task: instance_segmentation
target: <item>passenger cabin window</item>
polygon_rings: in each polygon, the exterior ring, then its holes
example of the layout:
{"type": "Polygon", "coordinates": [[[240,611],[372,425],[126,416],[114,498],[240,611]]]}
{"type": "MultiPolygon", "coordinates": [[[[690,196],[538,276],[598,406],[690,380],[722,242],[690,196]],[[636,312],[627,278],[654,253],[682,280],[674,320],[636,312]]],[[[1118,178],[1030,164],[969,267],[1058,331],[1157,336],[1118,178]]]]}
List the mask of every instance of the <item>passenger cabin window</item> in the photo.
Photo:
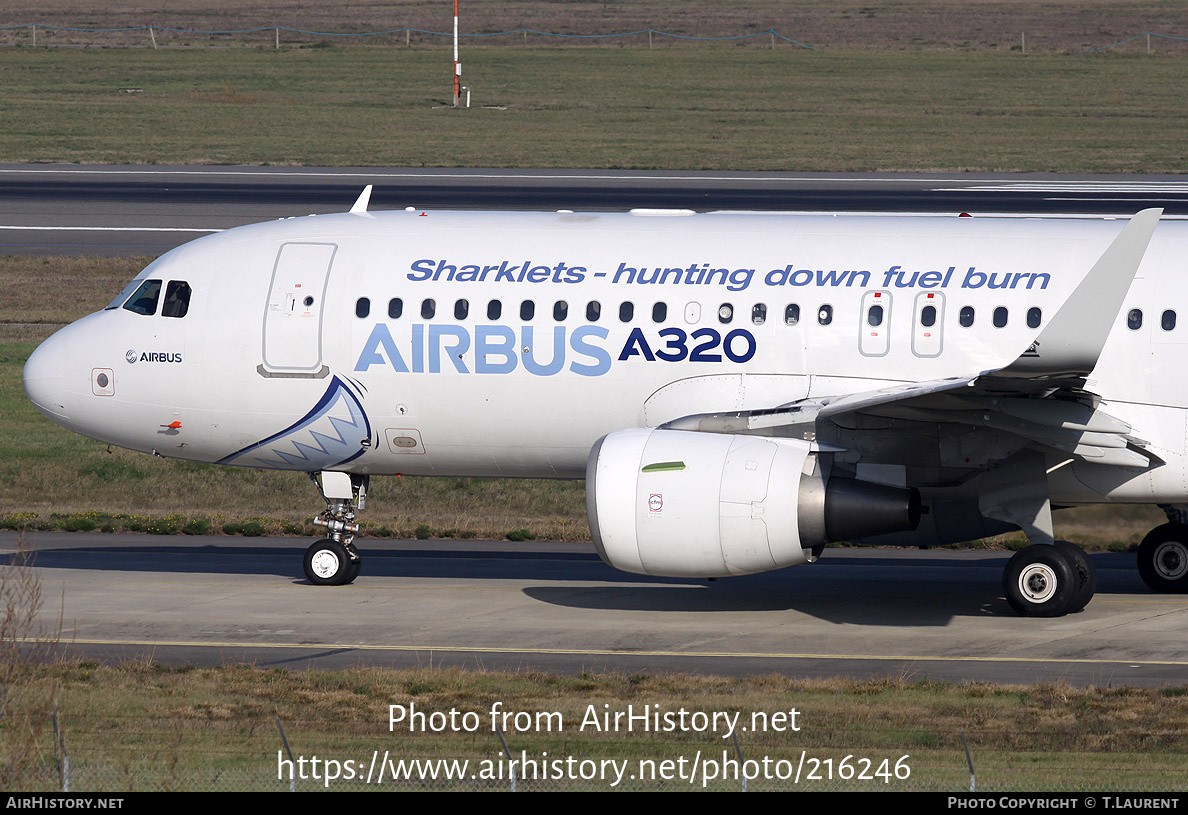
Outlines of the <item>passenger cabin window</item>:
{"type": "Polygon", "coordinates": [[[652,317],[653,322],[658,323],[664,322],[667,316],[667,304],[660,302],[653,304],[652,317]]]}
{"type": "Polygon", "coordinates": [[[361,319],[369,317],[370,311],[370,300],[366,297],[357,298],[355,309],[356,317],[361,319]]]}
{"type": "Polygon", "coordinates": [[[719,307],[718,314],[719,323],[727,324],[732,321],[734,312],[732,304],[724,303],[719,307]]]}
{"type": "Polygon", "coordinates": [[[432,319],[435,314],[436,305],[434,299],[425,299],[422,304],[421,309],[421,315],[423,319],[432,319]]]}
{"type": "Polygon", "coordinates": [[[166,317],[182,318],[187,314],[192,290],[186,281],[169,281],[166,290],[165,300],[162,306],[162,315],[166,317]]]}
{"type": "Polygon", "coordinates": [[[1001,328],[1006,326],[1008,322],[1008,309],[1002,306],[995,308],[992,319],[993,325],[997,328],[1001,328]]]}
{"type": "Polygon", "coordinates": [[[393,298],[389,300],[388,307],[388,317],[391,319],[397,319],[401,317],[403,310],[403,302],[401,298],[393,298]]]}
{"type": "Polygon", "coordinates": [[[970,327],[974,324],[975,316],[975,309],[971,306],[964,306],[959,313],[959,323],[961,327],[970,327]]]}
{"type": "Polygon", "coordinates": [[[625,323],[632,321],[634,310],[632,302],[623,302],[619,308],[619,317],[620,321],[625,323]]]}
{"type": "Polygon", "coordinates": [[[597,301],[591,301],[587,304],[586,311],[586,320],[589,322],[596,322],[599,320],[601,312],[601,304],[597,301]]]}
{"type": "Polygon", "coordinates": [[[1161,316],[1161,326],[1164,331],[1170,331],[1174,329],[1176,324],[1176,312],[1173,310],[1165,310],[1161,316]]]}
{"type": "Polygon", "coordinates": [[[937,317],[937,311],[935,306],[931,305],[927,305],[922,308],[920,314],[920,323],[924,328],[929,328],[935,325],[937,317]]]}
{"type": "Polygon", "coordinates": [[[798,324],[800,317],[800,308],[798,304],[793,303],[786,306],[784,318],[785,324],[790,326],[798,324]]]}
{"type": "Polygon", "coordinates": [[[881,325],[883,321],[884,311],[882,305],[873,305],[868,310],[867,321],[870,326],[875,327],[881,325]]]}
{"type": "Polygon", "coordinates": [[[825,326],[831,324],[833,317],[833,307],[830,305],[823,305],[819,308],[818,317],[818,321],[820,325],[825,326]]]}
{"type": "Polygon", "coordinates": [[[553,317],[555,321],[560,322],[564,321],[567,317],[568,311],[568,305],[566,301],[555,301],[553,312],[553,317]]]}
{"type": "Polygon", "coordinates": [[[467,299],[459,299],[455,302],[454,311],[454,318],[457,320],[464,320],[467,318],[469,310],[469,304],[467,299]]]}
{"type": "Polygon", "coordinates": [[[520,319],[523,321],[529,321],[533,319],[535,312],[535,306],[534,301],[526,300],[521,302],[520,313],[520,319]]]}
{"type": "Polygon", "coordinates": [[[1042,319],[1042,313],[1040,308],[1036,307],[1031,307],[1027,313],[1026,322],[1028,327],[1034,329],[1040,326],[1042,319]]]}
{"type": "Polygon", "coordinates": [[[502,311],[502,305],[500,300],[491,300],[488,304],[486,313],[488,320],[497,320],[500,318],[502,311]]]}
{"type": "Polygon", "coordinates": [[[752,309],[752,320],[753,324],[760,325],[764,324],[766,320],[767,310],[767,306],[764,304],[755,304],[752,309]]]}
{"type": "Polygon", "coordinates": [[[124,305],[124,309],[143,315],[154,315],[156,311],[161,288],[161,279],[151,279],[143,282],[136,290],[124,305]]]}
{"type": "Polygon", "coordinates": [[[1137,330],[1141,328],[1143,320],[1143,314],[1141,309],[1132,309],[1128,312],[1127,319],[1127,324],[1129,329],[1133,330],[1137,330]]]}

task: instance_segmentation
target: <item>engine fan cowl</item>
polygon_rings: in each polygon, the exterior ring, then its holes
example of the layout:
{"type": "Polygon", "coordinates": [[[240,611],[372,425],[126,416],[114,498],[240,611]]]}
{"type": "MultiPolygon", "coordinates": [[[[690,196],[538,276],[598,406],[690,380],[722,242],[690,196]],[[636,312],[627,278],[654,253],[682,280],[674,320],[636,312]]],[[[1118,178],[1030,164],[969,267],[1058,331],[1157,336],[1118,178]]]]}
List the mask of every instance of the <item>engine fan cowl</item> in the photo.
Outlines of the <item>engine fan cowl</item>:
{"type": "Polygon", "coordinates": [[[920,513],[917,491],[847,479],[827,479],[810,444],[801,440],[653,429],[633,429],[608,434],[592,448],[587,468],[587,509],[593,538],[600,556],[611,565],[627,571],[658,576],[711,577],[748,574],[799,564],[811,558],[809,550],[829,541],[858,537],[874,529],[881,533],[914,529],[920,513]]]}

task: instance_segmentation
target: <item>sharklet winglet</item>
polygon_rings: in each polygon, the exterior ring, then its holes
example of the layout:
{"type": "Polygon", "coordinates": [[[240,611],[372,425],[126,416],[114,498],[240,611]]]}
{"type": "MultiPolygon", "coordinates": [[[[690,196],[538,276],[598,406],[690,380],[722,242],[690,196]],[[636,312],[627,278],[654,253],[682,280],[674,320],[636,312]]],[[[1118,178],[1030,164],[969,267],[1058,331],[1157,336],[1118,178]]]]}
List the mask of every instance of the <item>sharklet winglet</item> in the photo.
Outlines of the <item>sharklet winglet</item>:
{"type": "Polygon", "coordinates": [[[1032,378],[1036,377],[1087,376],[1095,367],[1163,212],[1162,208],[1149,208],[1136,213],[1115,238],[1028,349],[1021,356],[1000,372],[999,376],[1032,378]]]}

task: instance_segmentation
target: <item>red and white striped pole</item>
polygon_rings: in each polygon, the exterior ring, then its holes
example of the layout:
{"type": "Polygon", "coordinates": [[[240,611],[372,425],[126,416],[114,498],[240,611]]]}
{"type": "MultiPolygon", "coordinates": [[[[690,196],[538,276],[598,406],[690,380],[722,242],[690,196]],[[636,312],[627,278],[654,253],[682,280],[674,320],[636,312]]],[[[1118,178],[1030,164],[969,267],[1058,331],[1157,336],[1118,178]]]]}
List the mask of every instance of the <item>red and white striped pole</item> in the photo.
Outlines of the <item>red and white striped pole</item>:
{"type": "Polygon", "coordinates": [[[459,61],[458,29],[458,0],[454,0],[454,65],[453,88],[453,107],[459,107],[461,65],[459,61]]]}

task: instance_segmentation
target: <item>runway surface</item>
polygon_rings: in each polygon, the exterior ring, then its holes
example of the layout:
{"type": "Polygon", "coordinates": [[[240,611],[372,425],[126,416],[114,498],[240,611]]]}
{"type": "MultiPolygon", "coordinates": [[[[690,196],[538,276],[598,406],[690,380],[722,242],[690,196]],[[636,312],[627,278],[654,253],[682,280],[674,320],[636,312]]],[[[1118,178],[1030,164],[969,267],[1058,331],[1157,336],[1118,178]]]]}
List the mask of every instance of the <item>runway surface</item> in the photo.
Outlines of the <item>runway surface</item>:
{"type": "Polygon", "coordinates": [[[829,174],[508,170],[449,170],[439,169],[0,165],[0,254],[154,256],[203,234],[239,225],[285,217],[347,210],[366,184],[375,185],[371,209],[415,208],[557,210],[624,210],[634,207],[751,210],[937,212],[1130,215],[1147,206],[1161,206],[1170,214],[1188,214],[1188,180],[1175,177],[923,174],[829,174]]]}
{"type": "MultiPolygon", "coordinates": [[[[49,618],[55,618],[62,597],[63,639],[79,657],[112,661],[131,659],[210,665],[244,662],[273,667],[460,666],[507,670],[669,672],[741,675],[776,672],[808,677],[849,676],[1011,683],[1068,682],[1077,685],[1188,685],[1188,597],[1150,594],[1135,574],[1133,554],[1094,554],[1100,580],[1098,595],[1084,612],[1053,620],[1014,617],[1000,594],[1001,569],[1010,553],[855,549],[829,549],[820,562],[774,573],[715,581],[653,579],[621,573],[601,563],[588,544],[361,540],[364,573],[352,587],[313,587],[300,574],[305,540],[39,533],[31,536],[49,618]]],[[[0,556],[9,559],[16,533],[0,533],[0,556]]]]}

